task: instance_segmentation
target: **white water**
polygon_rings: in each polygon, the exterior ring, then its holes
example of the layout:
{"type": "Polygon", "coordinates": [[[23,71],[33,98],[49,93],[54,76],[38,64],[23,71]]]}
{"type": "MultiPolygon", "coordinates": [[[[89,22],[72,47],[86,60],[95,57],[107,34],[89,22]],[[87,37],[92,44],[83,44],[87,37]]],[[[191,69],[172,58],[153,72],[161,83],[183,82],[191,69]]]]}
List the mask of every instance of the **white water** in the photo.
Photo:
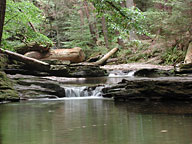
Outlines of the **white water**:
{"type": "Polygon", "coordinates": [[[94,89],[92,88],[86,87],[88,86],[83,86],[81,87],[65,87],[65,96],[68,97],[85,97],[83,98],[88,97],[102,97],[102,90],[103,86],[99,86],[94,89]]]}
{"type": "Polygon", "coordinates": [[[117,77],[134,77],[134,75],[136,71],[131,71],[127,73],[110,73],[108,77],[112,77],[110,78],[117,77]]]}

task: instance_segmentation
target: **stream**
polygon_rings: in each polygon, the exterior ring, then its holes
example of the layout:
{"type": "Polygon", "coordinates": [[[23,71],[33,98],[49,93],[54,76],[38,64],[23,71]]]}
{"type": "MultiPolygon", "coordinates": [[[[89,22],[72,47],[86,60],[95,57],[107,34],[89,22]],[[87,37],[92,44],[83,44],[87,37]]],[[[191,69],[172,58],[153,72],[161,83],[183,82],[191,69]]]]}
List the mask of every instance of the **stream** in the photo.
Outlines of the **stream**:
{"type": "MultiPolygon", "coordinates": [[[[112,98],[103,98],[101,92],[103,85],[113,84],[119,82],[124,78],[128,78],[133,79],[133,71],[127,74],[123,75],[110,74],[109,77],[89,78],[75,78],[53,77],[42,77],[37,79],[37,77],[20,75],[16,75],[8,76],[14,79],[21,79],[22,83],[33,82],[32,86],[20,87],[20,91],[32,91],[41,87],[37,84],[51,83],[56,82],[60,84],[61,88],[65,89],[65,97],[59,98],[55,97],[49,98],[43,97],[26,100],[16,103],[9,103],[0,105],[0,144],[163,144],[192,144],[191,134],[192,136],[192,104],[188,102],[169,102],[165,103],[157,102],[132,102],[128,103],[114,102],[112,98]],[[99,86],[91,90],[87,88],[95,85],[99,85],[99,86]]],[[[49,92],[53,95],[52,91],[49,92]]],[[[42,88],[43,91],[46,91],[42,88]]]]}

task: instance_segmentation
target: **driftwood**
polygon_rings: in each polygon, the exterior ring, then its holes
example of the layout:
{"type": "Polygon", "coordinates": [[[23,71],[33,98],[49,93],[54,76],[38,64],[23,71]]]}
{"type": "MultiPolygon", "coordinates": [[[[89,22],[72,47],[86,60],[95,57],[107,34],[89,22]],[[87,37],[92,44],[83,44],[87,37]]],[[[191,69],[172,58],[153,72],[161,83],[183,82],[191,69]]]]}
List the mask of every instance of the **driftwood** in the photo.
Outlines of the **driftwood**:
{"type": "Polygon", "coordinates": [[[27,57],[27,56],[22,55],[8,50],[4,50],[0,48],[0,52],[7,54],[9,56],[14,59],[24,63],[27,65],[37,69],[37,70],[41,70],[45,71],[43,70],[47,70],[51,67],[50,66],[48,63],[40,61],[36,59],[27,57]]]}
{"type": "Polygon", "coordinates": [[[102,65],[114,54],[118,51],[118,48],[114,48],[110,51],[99,60],[95,62],[94,62],[90,64],[97,65],[102,65]]]}

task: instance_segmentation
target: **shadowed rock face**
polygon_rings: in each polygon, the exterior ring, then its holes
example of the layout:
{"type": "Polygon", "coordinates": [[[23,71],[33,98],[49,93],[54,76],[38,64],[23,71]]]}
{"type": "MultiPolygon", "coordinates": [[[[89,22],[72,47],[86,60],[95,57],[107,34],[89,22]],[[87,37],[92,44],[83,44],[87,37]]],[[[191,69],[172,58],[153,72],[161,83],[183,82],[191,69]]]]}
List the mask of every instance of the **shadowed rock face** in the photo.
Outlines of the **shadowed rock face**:
{"type": "Polygon", "coordinates": [[[162,78],[143,78],[125,79],[120,82],[120,83],[110,87],[107,87],[103,89],[104,97],[114,97],[115,100],[124,100],[122,101],[131,100],[192,100],[192,90],[191,92],[192,86],[192,78],[190,77],[166,77],[162,78]]]}
{"type": "Polygon", "coordinates": [[[105,76],[107,75],[107,71],[103,69],[98,66],[79,65],[78,65],[51,65],[51,66],[50,70],[42,71],[38,71],[33,68],[32,70],[30,67],[10,67],[4,70],[8,74],[22,74],[27,75],[44,76],[54,76],[71,77],[96,77],[105,76]]]}
{"type": "Polygon", "coordinates": [[[0,72],[0,102],[5,101],[19,101],[20,98],[19,97],[18,93],[14,90],[13,85],[13,83],[9,80],[11,79],[8,79],[5,73],[1,71],[0,72]]]}

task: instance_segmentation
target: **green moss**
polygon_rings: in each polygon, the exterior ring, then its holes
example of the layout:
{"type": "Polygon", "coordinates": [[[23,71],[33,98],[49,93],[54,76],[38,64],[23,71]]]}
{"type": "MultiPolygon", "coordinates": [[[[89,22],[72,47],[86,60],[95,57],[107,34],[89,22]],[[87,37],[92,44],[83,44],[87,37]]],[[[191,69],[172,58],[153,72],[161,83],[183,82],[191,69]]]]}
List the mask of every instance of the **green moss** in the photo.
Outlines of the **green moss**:
{"type": "Polygon", "coordinates": [[[13,84],[9,78],[8,79],[5,73],[0,71],[0,101],[8,100],[13,101],[19,100],[19,97],[18,93],[14,90],[13,85],[13,84]]]}
{"type": "Polygon", "coordinates": [[[0,70],[1,70],[6,66],[8,59],[5,55],[0,54],[0,70]]]}

